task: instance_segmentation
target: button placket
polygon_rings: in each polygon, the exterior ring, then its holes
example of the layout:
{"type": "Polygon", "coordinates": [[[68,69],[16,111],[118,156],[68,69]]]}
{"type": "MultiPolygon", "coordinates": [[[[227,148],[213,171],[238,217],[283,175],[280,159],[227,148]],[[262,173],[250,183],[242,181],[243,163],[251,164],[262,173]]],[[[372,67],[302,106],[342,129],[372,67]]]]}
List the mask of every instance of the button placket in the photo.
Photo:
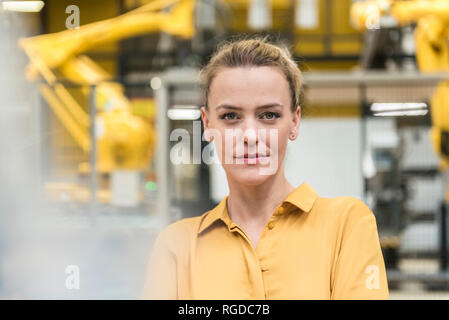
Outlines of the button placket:
{"type": "Polygon", "coordinates": [[[277,208],[274,213],[267,225],[268,230],[272,230],[275,226],[275,218],[277,215],[281,215],[287,212],[287,208],[285,204],[283,204],[277,208]]]}
{"type": "MultiPolygon", "coordinates": [[[[276,219],[274,213],[268,222],[264,230],[261,235],[258,246],[256,251],[258,252],[259,262],[261,272],[264,273],[269,270],[265,260],[266,259],[265,254],[261,255],[261,253],[265,252],[265,251],[262,247],[269,244],[271,241],[269,234],[270,231],[275,228],[276,222],[275,223],[276,219]]],[[[278,210],[282,207],[280,207],[274,212],[278,212],[278,210]]]]}

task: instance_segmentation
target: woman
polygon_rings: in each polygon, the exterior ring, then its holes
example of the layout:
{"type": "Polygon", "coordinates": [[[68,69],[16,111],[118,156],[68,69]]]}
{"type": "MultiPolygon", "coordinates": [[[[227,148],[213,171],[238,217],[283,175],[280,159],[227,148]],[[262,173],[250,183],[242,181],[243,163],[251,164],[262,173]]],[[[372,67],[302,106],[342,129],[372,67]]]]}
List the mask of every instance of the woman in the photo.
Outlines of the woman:
{"type": "Polygon", "coordinates": [[[260,39],[249,39],[221,45],[201,74],[205,95],[205,105],[201,111],[207,140],[214,141],[220,161],[226,173],[230,192],[214,209],[196,217],[183,219],[168,226],[158,236],[151,255],[143,298],[154,299],[389,299],[385,268],[378,237],[375,216],[362,201],[351,197],[321,198],[306,182],[295,189],[285,178],[283,161],[288,141],[297,139],[301,113],[299,97],[302,83],[300,71],[287,50],[260,39]]]}

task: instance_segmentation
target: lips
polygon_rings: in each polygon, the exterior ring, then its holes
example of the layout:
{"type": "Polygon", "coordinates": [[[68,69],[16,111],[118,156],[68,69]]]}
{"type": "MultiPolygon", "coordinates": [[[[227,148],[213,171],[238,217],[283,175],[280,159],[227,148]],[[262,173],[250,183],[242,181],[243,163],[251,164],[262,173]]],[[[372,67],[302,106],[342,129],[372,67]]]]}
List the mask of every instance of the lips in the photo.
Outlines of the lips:
{"type": "Polygon", "coordinates": [[[245,154],[247,153],[243,154],[245,155],[235,156],[235,158],[240,159],[245,159],[260,158],[264,158],[269,157],[269,155],[259,154],[258,153],[254,154],[245,154]]]}
{"type": "Polygon", "coordinates": [[[270,156],[265,154],[255,153],[251,154],[245,153],[242,157],[242,155],[234,157],[237,159],[237,163],[241,162],[242,164],[249,165],[265,164],[269,163],[267,162],[270,156]]]}

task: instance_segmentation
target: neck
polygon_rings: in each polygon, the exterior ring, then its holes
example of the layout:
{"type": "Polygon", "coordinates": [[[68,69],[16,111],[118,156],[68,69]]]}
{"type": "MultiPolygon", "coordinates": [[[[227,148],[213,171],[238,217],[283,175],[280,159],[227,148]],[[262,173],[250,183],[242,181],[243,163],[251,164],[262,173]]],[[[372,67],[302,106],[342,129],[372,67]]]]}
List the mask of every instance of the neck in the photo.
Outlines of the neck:
{"type": "Polygon", "coordinates": [[[252,186],[242,185],[228,178],[230,192],[227,204],[230,217],[236,224],[250,224],[259,223],[264,224],[270,217],[275,209],[294,189],[287,180],[282,169],[279,172],[268,179],[264,184],[252,186]]]}

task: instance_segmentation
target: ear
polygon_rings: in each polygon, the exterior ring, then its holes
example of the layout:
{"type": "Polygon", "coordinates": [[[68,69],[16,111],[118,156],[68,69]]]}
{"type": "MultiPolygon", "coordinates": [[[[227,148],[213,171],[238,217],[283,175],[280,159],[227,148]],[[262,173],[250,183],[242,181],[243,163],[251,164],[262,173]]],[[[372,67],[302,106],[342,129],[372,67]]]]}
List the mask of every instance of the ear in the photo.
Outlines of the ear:
{"type": "Polygon", "coordinates": [[[205,130],[209,129],[209,123],[208,112],[204,106],[202,106],[201,109],[201,118],[203,123],[204,129],[205,130]]]}
{"type": "Polygon", "coordinates": [[[212,137],[210,137],[207,133],[209,130],[210,129],[209,124],[209,113],[207,109],[203,106],[201,108],[201,118],[203,123],[204,131],[204,136],[207,141],[210,142],[212,141],[212,137]]]}
{"type": "Polygon", "coordinates": [[[301,107],[299,104],[298,106],[294,113],[293,118],[293,126],[296,131],[298,131],[301,118],[301,107]]]}
{"type": "Polygon", "coordinates": [[[294,110],[292,122],[291,135],[295,136],[294,137],[294,138],[290,140],[294,140],[298,137],[299,131],[299,126],[301,118],[301,106],[299,105],[295,111],[294,110]]]}

